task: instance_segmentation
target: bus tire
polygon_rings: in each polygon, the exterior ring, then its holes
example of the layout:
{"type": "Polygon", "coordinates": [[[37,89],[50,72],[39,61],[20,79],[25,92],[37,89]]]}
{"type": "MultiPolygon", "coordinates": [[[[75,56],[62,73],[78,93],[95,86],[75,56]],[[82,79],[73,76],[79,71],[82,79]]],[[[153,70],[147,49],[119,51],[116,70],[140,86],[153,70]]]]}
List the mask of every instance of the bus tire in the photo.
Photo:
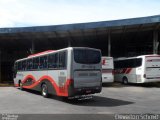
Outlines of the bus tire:
{"type": "Polygon", "coordinates": [[[23,90],[23,84],[20,80],[19,83],[20,90],[23,90]]]}
{"type": "Polygon", "coordinates": [[[123,81],[122,79],[123,84],[127,85],[128,84],[128,80],[127,77],[123,77],[123,81]]]}
{"type": "Polygon", "coordinates": [[[41,87],[41,93],[43,97],[48,98],[49,96],[48,91],[48,87],[44,82],[41,87]]]}

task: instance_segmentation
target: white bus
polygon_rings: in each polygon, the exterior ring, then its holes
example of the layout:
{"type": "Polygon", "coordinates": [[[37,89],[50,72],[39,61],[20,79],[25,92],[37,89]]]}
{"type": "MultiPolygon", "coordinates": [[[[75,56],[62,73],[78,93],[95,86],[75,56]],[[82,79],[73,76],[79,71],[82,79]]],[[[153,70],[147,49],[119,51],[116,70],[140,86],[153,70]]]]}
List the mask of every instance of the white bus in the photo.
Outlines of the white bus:
{"type": "Polygon", "coordinates": [[[112,83],[114,80],[113,69],[114,71],[113,59],[114,58],[110,57],[103,56],[102,59],[102,83],[112,83]]]}
{"type": "Polygon", "coordinates": [[[40,91],[44,97],[48,97],[49,94],[57,95],[58,96],[71,97],[90,94],[99,93],[100,93],[102,88],[101,73],[101,51],[97,49],[82,47],[71,47],[63,49],[54,51],[52,51],[51,50],[44,52],[28,56],[27,58],[21,59],[16,61],[14,67],[15,71],[14,78],[14,82],[15,86],[20,87],[20,89],[27,88],[25,89],[30,89],[40,91]]]}
{"type": "Polygon", "coordinates": [[[115,77],[115,81],[120,81],[125,84],[130,83],[141,83],[156,82],[160,81],[160,55],[144,55],[140,56],[127,58],[124,58],[118,59],[114,61],[115,68],[114,75],[115,77]]]}

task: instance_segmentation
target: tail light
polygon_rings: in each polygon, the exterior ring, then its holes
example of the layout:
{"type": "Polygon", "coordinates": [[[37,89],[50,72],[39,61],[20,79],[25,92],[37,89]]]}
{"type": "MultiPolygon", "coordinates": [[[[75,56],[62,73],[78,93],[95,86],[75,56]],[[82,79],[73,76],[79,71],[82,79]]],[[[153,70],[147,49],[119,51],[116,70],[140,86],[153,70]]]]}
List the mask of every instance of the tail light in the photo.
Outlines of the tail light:
{"type": "Polygon", "coordinates": [[[112,71],[112,75],[114,75],[115,71],[113,69],[112,71]]]}
{"type": "Polygon", "coordinates": [[[67,81],[67,85],[69,85],[73,84],[74,80],[72,79],[68,79],[67,81]]]}

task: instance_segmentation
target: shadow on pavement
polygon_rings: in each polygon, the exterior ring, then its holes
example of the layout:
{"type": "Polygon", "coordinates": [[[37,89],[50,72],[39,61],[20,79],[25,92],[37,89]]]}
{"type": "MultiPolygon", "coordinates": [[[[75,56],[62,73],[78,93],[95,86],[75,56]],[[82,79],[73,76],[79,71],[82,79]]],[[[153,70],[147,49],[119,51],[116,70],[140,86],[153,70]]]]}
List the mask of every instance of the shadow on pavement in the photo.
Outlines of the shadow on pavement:
{"type": "Polygon", "coordinates": [[[74,105],[82,106],[86,106],[101,107],[110,107],[119,106],[132,104],[135,102],[126,101],[117,99],[109,98],[98,96],[93,96],[93,98],[88,100],[79,100],[81,101],[77,100],[73,100],[65,101],[68,103],[74,105]]]}
{"type": "Polygon", "coordinates": [[[130,87],[130,84],[126,85],[123,84],[119,82],[116,82],[112,83],[104,83],[103,82],[102,87],[108,87],[119,88],[126,87],[130,87]]]}
{"type": "MultiPolygon", "coordinates": [[[[28,92],[36,95],[41,95],[41,93],[37,91],[28,89],[23,89],[22,91],[28,92]]],[[[20,91],[20,88],[16,88],[19,89],[20,91]]]]}
{"type": "Polygon", "coordinates": [[[160,82],[146,83],[137,83],[139,84],[134,83],[130,83],[126,85],[125,85],[121,83],[116,82],[112,83],[103,83],[102,86],[107,88],[108,87],[118,88],[127,87],[135,87],[133,86],[138,87],[142,87],[151,88],[155,87],[156,88],[160,88],[160,82]]]}
{"type": "Polygon", "coordinates": [[[75,105],[82,106],[86,106],[101,107],[109,107],[120,106],[124,105],[133,104],[134,102],[127,101],[121,100],[110,98],[102,97],[98,96],[94,96],[92,99],[79,101],[77,100],[68,101],[68,103],[75,105]]]}
{"type": "Polygon", "coordinates": [[[153,88],[160,88],[160,82],[152,82],[154,83],[150,83],[138,84],[131,84],[138,87],[140,87],[153,88]]]}
{"type": "MultiPolygon", "coordinates": [[[[133,104],[134,102],[127,101],[116,99],[110,98],[99,96],[94,96],[93,94],[93,98],[84,100],[73,99],[69,99],[64,97],[60,97],[52,95],[51,94],[49,98],[45,98],[47,99],[51,99],[60,101],[65,102],[69,104],[81,106],[86,106],[101,107],[110,107],[119,106],[133,104]]],[[[24,91],[37,95],[41,95],[40,92],[35,91],[27,89],[24,89],[24,91]]]]}

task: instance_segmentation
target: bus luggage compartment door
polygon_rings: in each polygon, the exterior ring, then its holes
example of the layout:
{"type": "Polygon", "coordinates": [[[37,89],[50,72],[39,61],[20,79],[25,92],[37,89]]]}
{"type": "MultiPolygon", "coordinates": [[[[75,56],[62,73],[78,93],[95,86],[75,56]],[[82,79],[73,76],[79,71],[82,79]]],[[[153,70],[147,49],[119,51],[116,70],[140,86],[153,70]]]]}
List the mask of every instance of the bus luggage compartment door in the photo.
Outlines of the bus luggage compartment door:
{"type": "Polygon", "coordinates": [[[65,85],[66,83],[66,72],[62,70],[60,70],[59,73],[58,80],[59,88],[59,92],[62,93],[66,93],[67,91],[67,89],[65,85]]]}
{"type": "Polygon", "coordinates": [[[74,74],[74,87],[77,88],[82,88],[101,86],[101,72],[99,71],[88,71],[84,70],[86,71],[75,71],[74,74]]]}

